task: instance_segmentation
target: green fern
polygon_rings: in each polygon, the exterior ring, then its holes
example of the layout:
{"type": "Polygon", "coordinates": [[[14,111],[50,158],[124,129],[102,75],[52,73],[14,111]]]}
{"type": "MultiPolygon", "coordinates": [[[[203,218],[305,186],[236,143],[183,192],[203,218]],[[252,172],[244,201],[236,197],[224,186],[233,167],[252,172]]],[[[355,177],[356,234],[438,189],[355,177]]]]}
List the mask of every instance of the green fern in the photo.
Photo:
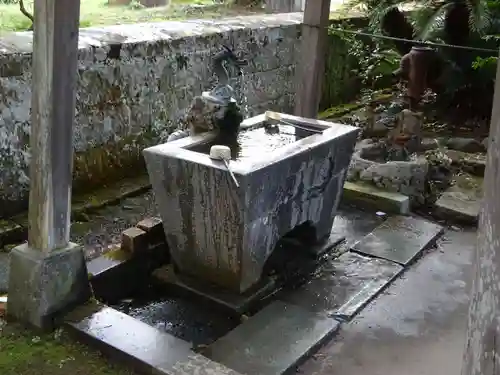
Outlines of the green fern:
{"type": "Polygon", "coordinates": [[[415,38],[419,40],[429,40],[438,39],[444,26],[444,21],[447,13],[455,4],[465,4],[469,12],[469,23],[470,31],[481,34],[488,28],[491,22],[491,17],[487,0],[424,0],[420,1],[400,0],[383,0],[379,1],[369,0],[349,0],[346,6],[348,10],[357,8],[367,12],[370,20],[370,29],[374,32],[381,32],[380,27],[381,21],[387,12],[395,7],[402,9],[412,9],[410,16],[415,30],[415,38]]]}

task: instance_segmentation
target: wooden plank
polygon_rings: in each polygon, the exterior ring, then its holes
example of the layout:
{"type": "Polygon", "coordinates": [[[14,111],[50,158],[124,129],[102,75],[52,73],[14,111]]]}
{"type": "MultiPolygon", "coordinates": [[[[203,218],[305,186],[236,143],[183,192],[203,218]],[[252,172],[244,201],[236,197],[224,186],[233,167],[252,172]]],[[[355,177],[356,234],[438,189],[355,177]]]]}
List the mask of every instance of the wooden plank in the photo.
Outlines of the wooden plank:
{"type": "Polygon", "coordinates": [[[73,126],[74,120],[80,4],[80,0],[35,0],[34,5],[35,30],[33,45],[33,81],[31,129],[30,143],[31,147],[29,225],[28,241],[31,248],[49,252],[59,248],[63,248],[69,243],[70,206],[72,174],[73,146],[73,126]]]}
{"type": "Polygon", "coordinates": [[[301,52],[301,57],[298,69],[298,81],[296,96],[295,115],[310,118],[316,118],[319,106],[321,91],[321,84],[324,78],[327,31],[329,20],[330,0],[307,0],[305,5],[304,18],[302,29],[301,52]]]}

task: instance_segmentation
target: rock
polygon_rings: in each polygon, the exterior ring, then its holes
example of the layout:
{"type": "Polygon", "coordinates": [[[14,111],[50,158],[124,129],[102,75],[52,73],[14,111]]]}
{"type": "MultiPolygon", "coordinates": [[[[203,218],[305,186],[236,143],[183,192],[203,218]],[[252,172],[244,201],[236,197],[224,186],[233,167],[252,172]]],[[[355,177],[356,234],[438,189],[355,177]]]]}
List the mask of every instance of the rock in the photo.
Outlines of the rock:
{"type": "Polygon", "coordinates": [[[374,143],[374,141],[370,138],[366,139],[364,139],[360,141],[356,144],[355,149],[356,151],[361,150],[367,147],[371,147],[374,143]]]}
{"type": "Polygon", "coordinates": [[[428,171],[429,165],[427,161],[424,157],[419,157],[418,159],[410,161],[392,161],[385,163],[375,163],[359,173],[359,177],[361,181],[372,183],[379,188],[394,192],[398,192],[405,195],[409,195],[412,202],[424,203],[426,178],[428,171]]]}
{"type": "Polygon", "coordinates": [[[147,8],[156,7],[168,6],[170,4],[170,0],[140,0],[139,3],[143,6],[147,8]]]}
{"type": "Polygon", "coordinates": [[[423,151],[435,150],[435,149],[439,148],[439,144],[436,138],[423,138],[421,141],[420,146],[420,150],[423,151]]]}
{"type": "Polygon", "coordinates": [[[410,135],[420,135],[423,119],[423,114],[419,112],[413,112],[406,109],[401,112],[399,116],[399,120],[401,123],[401,130],[403,134],[410,135]]]}
{"type": "Polygon", "coordinates": [[[455,176],[455,184],[444,192],[436,202],[434,208],[434,214],[440,218],[455,222],[460,222],[468,224],[476,224],[479,216],[481,202],[483,195],[482,187],[483,185],[483,178],[466,174],[455,176]]]}
{"type": "Polygon", "coordinates": [[[362,181],[373,185],[383,190],[390,192],[397,192],[409,196],[411,201],[423,203],[425,199],[425,187],[429,164],[424,156],[418,157],[417,159],[405,161],[385,161],[385,153],[384,144],[380,142],[374,143],[365,142],[363,145],[358,144],[357,151],[353,154],[347,175],[347,181],[353,182],[362,181]]]}
{"type": "Polygon", "coordinates": [[[449,139],[446,144],[448,149],[453,150],[470,153],[474,153],[483,152],[486,150],[482,143],[473,138],[467,138],[455,137],[449,139]]]}
{"type": "Polygon", "coordinates": [[[486,139],[485,137],[481,143],[483,146],[485,150],[487,150],[489,142],[489,137],[486,137],[486,139]]]}
{"type": "Polygon", "coordinates": [[[486,155],[481,153],[467,153],[453,150],[449,150],[445,153],[451,160],[453,165],[459,166],[462,170],[470,173],[477,176],[484,176],[484,173],[486,165],[486,155]]]}
{"type": "Polygon", "coordinates": [[[445,191],[436,202],[434,208],[434,213],[437,217],[455,222],[460,222],[473,225],[477,223],[480,209],[480,199],[474,198],[464,192],[456,191],[445,191]]]}
{"type": "Polygon", "coordinates": [[[367,132],[370,135],[377,136],[379,137],[384,136],[388,133],[390,128],[393,124],[395,121],[393,118],[380,116],[379,118],[375,120],[373,125],[371,129],[367,132]]]}
{"type": "Polygon", "coordinates": [[[359,156],[360,158],[372,161],[384,161],[387,150],[386,145],[382,142],[378,142],[376,143],[372,143],[367,145],[359,150],[359,156]]]}
{"type": "Polygon", "coordinates": [[[346,179],[352,182],[358,181],[360,177],[360,173],[364,170],[375,164],[376,162],[365,159],[361,157],[359,152],[355,152],[352,157],[351,162],[349,166],[346,179]]]}

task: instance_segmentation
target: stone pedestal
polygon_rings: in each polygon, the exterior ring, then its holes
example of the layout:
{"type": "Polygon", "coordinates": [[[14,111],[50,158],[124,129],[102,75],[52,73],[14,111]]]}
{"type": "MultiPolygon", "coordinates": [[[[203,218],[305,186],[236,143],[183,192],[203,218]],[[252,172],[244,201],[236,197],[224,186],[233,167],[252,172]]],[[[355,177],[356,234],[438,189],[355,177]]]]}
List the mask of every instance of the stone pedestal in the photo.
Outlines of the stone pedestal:
{"type": "Polygon", "coordinates": [[[81,246],[71,243],[66,248],[54,251],[48,254],[31,248],[26,244],[20,245],[12,250],[10,262],[9,295],[7,307],[7,313],[9,318],[26,323],[44,330],[54,328],[54,318],[80,303],[86,302],[91,296],[91,292],[86,265],[81,246]]]}

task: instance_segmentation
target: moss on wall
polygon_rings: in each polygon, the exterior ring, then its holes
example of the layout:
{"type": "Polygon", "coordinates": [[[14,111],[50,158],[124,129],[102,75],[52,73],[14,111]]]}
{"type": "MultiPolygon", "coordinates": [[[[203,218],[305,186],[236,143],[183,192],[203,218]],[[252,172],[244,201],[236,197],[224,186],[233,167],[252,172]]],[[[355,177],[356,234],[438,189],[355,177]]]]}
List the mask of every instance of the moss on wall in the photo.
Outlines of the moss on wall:
{"type": "MultiPolygon", "coordinates": [[[[349,54],[349,46],[347,41],[340,36],[329,32],[327,45],[325,65],[325,76],[322,88],[322,93],[320,105],[320,110],[322,111],[338,104],[350,102],[359,94],[362,87],[359,77],[355,76],[353,72],[357,66],[358,62],[353,56],[349,54]]],[[[367,25],[368,19],[356,17],[351,19],[335,20],[331,22],[331,27],[338,28],[348,24],[351,29],[361,28],[367,25]]]]}

